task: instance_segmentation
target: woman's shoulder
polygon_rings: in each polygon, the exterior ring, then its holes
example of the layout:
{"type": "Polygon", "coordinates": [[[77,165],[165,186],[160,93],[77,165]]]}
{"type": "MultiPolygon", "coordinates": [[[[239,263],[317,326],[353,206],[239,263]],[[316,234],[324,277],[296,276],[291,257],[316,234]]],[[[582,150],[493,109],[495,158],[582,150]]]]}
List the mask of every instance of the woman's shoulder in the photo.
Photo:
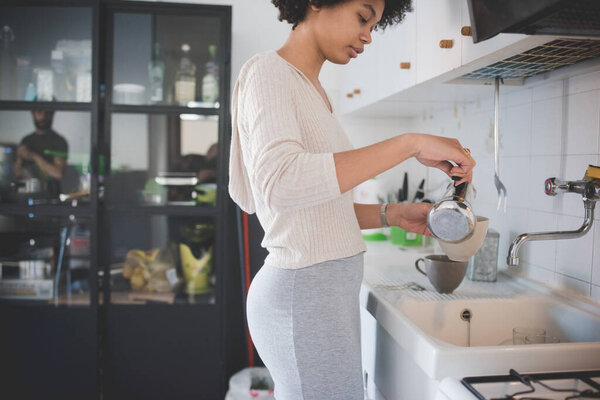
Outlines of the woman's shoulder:
{"type": "Polygon", "coordinates": [[[289,73],[289,69],[286,64],[286,62],[273,50],[263,52],[255,55],[243,64],[238,77],[238,81],[242,82],[262,77],[274,79],[274,78],[284,76],[289,73]]]}

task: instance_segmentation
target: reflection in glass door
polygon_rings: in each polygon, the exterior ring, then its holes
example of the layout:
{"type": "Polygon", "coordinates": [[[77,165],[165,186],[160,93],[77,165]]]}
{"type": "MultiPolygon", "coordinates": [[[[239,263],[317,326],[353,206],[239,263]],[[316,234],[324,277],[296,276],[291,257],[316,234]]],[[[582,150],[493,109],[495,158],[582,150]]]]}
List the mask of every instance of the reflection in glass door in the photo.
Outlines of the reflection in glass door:
{"type": "Polygon", "coordinates": [[[135,205],[152,206],[202,206],[215,207],[217,199],[217,194],[218,116],[153,114],[121,114],[112,115],[111,134],[111,169],[106,188],[106,200],[112,206],[135,205]]]}
{"type": "Polygon", "coordinates": [[[92,92],[92,9],[88,7],[0,7],[0,100],[11,101],[34,101],[91,102],[92,92]]]}

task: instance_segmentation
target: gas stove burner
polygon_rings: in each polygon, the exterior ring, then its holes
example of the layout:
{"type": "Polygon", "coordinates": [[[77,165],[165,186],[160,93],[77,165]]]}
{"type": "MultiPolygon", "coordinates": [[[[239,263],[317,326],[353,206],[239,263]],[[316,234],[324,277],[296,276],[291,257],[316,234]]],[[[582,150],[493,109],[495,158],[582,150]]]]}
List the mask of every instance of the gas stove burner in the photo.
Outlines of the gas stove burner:
{"type": "Polygon", "coordinates": [[[497,376],[467,377],[462,380],[463,385],[480,400],[526,400],[585,399],[600,399],[600,371],[579,371],[551,373],[521,374],[511,368],[508,375],[497,376]]]}

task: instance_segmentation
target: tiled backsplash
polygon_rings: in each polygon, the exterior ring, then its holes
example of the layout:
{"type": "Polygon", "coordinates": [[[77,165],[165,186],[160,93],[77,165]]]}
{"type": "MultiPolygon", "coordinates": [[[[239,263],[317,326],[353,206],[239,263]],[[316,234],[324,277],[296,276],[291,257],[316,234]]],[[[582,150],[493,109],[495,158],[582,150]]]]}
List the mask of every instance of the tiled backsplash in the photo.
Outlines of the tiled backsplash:
{"type": "MultiPolygon", "coordinates": [[[[477,214],[490,217],[490,227],[500,232],[500,266],[505,269],[509,244],[519,233],[550,230],[572,230],[581,227],[584,211],[581,195],[569,194],[550,197],[544,194],[544,179],[555,176],[567,180],[581,179],[589,163],[598,165],[600,161],[600,70],[562,80],[523,86],[500,95],[500,176],[508,190],[508,206],[506,214],[496,211],[497,196],[494,183],[493,130],[493,87],[490,87],[490,96],[468,105],[434,112],[408,120],[378,121],[385,126],[389,137],[396,133],[412,131],[455,137],[466,147],[470,148],[478,164],[474,174],[474,184],[478,192],[474,207],[477,214]]],[[[600,205],[595,212],[595,226],[582,238],[568,240],[528,242],[522,246],[520,253],[521,266],[508,268],[511,272],[589,297],[600,303],[600,205]]],[[[448,178],[437,170],[425,171],[424,167],[411,165],[414,185],[421,176],[429,176],[428,189],[432,190],[448,178]]],[[[347,132],[357,147],[364,145],[359,138],[369,132],[359,133],[355,123],[347,132]]],[[[396,171],[394,181],[401,175],[396,171]]]]}

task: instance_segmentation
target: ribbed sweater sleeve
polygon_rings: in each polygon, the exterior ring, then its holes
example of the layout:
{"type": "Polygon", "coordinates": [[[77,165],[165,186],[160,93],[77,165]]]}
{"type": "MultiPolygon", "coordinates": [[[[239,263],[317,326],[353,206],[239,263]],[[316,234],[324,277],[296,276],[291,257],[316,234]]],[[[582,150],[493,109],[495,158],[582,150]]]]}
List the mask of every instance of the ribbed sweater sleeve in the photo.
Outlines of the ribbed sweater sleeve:
{"type": "Polygon", "coordinates": [[[302,102],[315,101],[311,99],[303,99],[295,93],[294,81],[290,79],[289,71],[278,69],[269,69],[265,63],[256,63],[239,86],[239,103],[244,105],[241,120],[246,127],[247,135],[240,140],[248,146],[247,158],[244,162],[248,168],[250,181],[264,197],[265,204],[274,211],[284,213],[295,209],[311,207],[341,196],[332,152],[311,152],[305,148],[302,127],[307,121],[299,121],[295,110],[307,106],[302,102]]]}

